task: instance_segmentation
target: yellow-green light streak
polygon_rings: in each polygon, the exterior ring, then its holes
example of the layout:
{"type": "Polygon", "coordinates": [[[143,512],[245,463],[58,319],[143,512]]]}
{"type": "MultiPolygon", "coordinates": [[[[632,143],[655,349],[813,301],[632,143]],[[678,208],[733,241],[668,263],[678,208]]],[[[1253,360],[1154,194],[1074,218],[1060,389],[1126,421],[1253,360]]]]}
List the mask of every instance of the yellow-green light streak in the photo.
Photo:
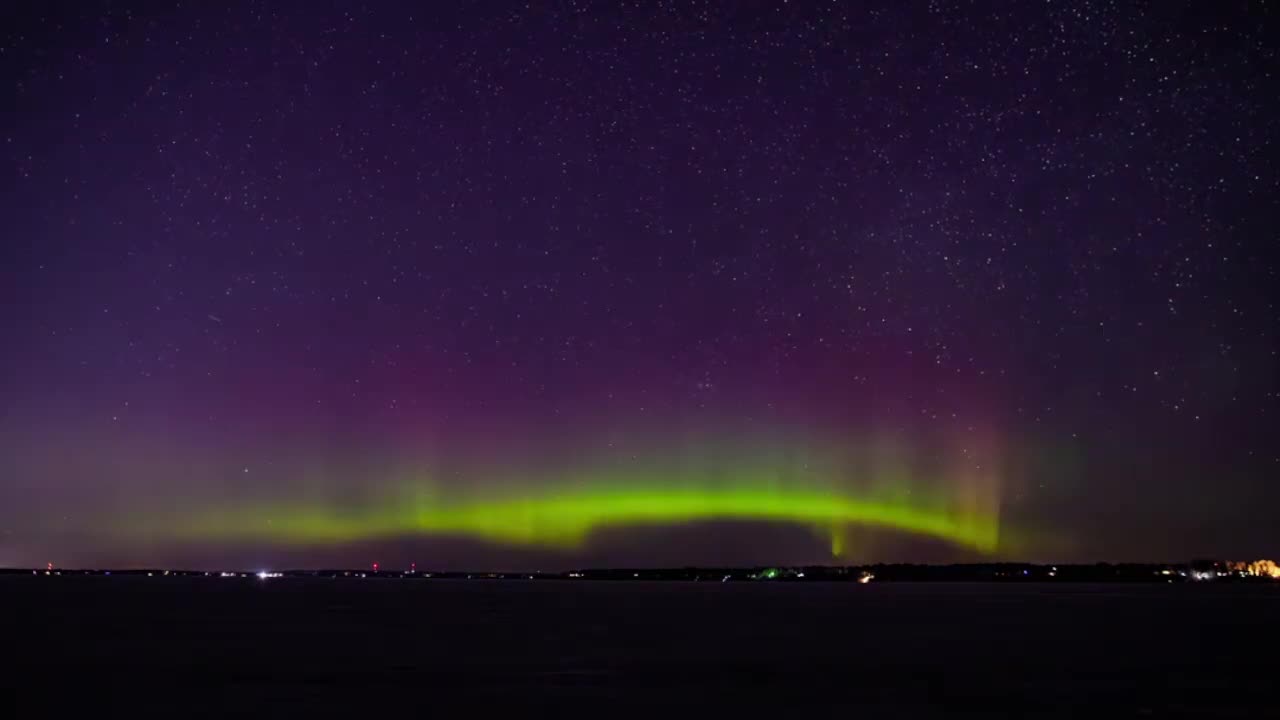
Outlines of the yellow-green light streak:
{"type": "Polygon", "coordinates": [[[357,511],[333,509],[320,504],[299,506],[285,504],[202,514],[177,528],[176,534],[188,539],[264,541],[298,545],[350,542],[395,536],[430,535],[466,537],[506,545],[571,549],[580,548],[594,532],[606,529],[730,520],[797,524],[827,531],[850,525],[872,526],[937,538],[983,552],[995,552],[999,541],[998,520],[976,508],[964,513],[935,503],[910,503],[890,498],[857,497],[828,489],[727,487],[717,488],[676,488],[656,485],[599,489],[589,487],[501,498],[387,503],[357,511]]]}
{"type": "Polygon", "coordinates": [[[575,551],[588,546],[599,533],[638,527],[673,526],[722,521],[771,523],[807,527],[829,544],[834,557],[844,553],[849,528],[860,526],[937,539],[986,554],[1010,551],[1010,532],[1000,530],[1000,475],[993,469],[978,469],[971,459],[893,452],[882,447],[837,446],[813,449],[797,444],[781,448],[763,442],[722,447],[705,444],[687,450],[667,449],[641,457],[585,457],[542,464],[512,461],[509,465],[403,463],[364,468],[357,462],[340,462],[315,475],[281,461],[271,481],[232,497],[164,501],[157,497],[151,507],[113,518],[116,536],[124,541],[268,544],[295,547],[334,545],[419,536],[463,538],[507,546],[575,551]]]}

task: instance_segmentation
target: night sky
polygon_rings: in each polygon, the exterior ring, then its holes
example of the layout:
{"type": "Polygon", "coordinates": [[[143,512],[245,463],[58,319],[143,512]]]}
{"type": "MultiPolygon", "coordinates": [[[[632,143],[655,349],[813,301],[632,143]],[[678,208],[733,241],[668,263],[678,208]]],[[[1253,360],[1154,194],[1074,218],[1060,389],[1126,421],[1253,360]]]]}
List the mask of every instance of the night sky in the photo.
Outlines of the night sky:
{"type": "Polygon", "coordinates": [[[1277,361],[1277,8],[1258,2],[794,2],[30,3],[2,10],[4,214],[0,438],[0,565],[144,565],[525,567],[1015,559],[1076,561],[1268,556],[1280,552],[1280,366],[1277,361]]]}

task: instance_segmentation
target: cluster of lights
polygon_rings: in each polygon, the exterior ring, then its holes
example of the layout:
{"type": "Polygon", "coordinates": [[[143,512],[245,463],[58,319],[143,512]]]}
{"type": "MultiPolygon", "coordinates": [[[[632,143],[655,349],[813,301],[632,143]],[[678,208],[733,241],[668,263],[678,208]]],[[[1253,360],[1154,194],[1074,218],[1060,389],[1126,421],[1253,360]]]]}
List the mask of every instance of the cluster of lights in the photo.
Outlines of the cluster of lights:
{"type": "Polygon", "coordinates": [[[1280,579],[1280,564],[1268,559],[1250,561],[1227,562],[1228,568],[1242,576],[1262,577],[1274,579],[1280,579]]]}
{"type": "MultiPolygon", "coordinates": [[[[1280,580],[1280,566],[1269,559],[1249,562],[1227,562],[1219,565],[1225,569],[1204,570],[1171,568],[1167,567],[1154,570],[1155,576],[1168,578],[1168,582],[1174,582],[1178,577],[1198,582],[1211,581],[1224,578],[1260,578],[1280,580]]],[[[753,579],[771,580],[783,577],[785,573],[776,568],[767,568],[749,576],[753,579]]],[[[261,570],[252,575],[262,580],[284,577],[284,572],[261,570]]],[[[251,574],[246,572],[220,571],[215,576],[223,578],[249,578],[251,574]]],[[[55,569],[50,562],[45,570],[31,570],[33,575],[61,575],[62,571],[55,569]]],[[[183,571],[164,570],[159,572],[146,571],[146,577],[178,575],[184,575],[183,571]]],[[[414,563],[409,570],[399,573],[401,577],[417,576],[431,579],[432,573],[418,574],[414,563]]],[[[855,581],[861,584],[871,583],[875,576],[867,571],[862,571],[855,581]]],[[[368,578],[371,573],[346,571],[341,574],[346,577],[368,578]]],[[[573,571],[565,574],[570,579],[580,579],[586,577],[583,571],[573,571]]],[[[1058,567],[1054,566],[1046,573],[1050,578],[1058,576],[1058,567]]],[[[793,573],[795,578],[802,579],[807,576],[803,571],[793,573]]],[[[372,566],[376,577],[379,565],[375,562],[372,566]]],[[[638,580],[641,576],[640,572],[633,572],[632,577],[638,580]]],[[[732,575],[724,575],[722,583],[732,579],[732,575]]],[[[73,572],[92,574],[88,569],[73,572]]],[[[482,577],[502,577],[492,573],[482,577]]],[[[1021,575],[1029,575],[1029,571],[1023,570],[1021,575]]],[[[535,575],[527,575],[528,579],[535,579],[535,575]]],[[[215,575],[204,571],[203,576],[215,575]]],[[[104,575],[111,575],[111,571],[105,571],[104,575]]]]}

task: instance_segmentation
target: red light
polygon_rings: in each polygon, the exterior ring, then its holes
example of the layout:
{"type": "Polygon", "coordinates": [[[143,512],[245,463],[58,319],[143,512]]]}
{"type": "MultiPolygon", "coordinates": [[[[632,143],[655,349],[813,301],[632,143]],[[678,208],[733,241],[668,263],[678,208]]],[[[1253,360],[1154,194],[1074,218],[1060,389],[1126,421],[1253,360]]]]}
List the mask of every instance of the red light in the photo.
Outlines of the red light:
{"type": "Polygon", "coordinates": [[[375,573],[378,571],[378,562],[377,564],[376,562],[372,564],[372,568],[375,573]]]}

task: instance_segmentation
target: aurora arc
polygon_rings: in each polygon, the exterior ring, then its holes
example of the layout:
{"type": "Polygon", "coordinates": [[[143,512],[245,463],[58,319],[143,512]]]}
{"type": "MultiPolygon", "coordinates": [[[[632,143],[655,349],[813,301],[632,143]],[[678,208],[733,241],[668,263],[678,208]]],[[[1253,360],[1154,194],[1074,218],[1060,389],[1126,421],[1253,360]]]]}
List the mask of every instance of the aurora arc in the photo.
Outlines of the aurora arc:
{"type": "Polygon", "coordinates": [[[996,551],[1000,538],[998,517],[975,506],[962,510],[949,503],[912,501],[910,495],[875,493],[860,496],[830,488],[734,485],[719,487],[674,487],[660,483],[629,484],[612,487],[579,487],[489,498],[417,499],[410,497],[361,509],[339,509],[320,504],[281,503],[202,513],[174,528],[183,539],[277,542],[292,545],[335,544],[398,536],[459,536],[498,544],[571,550],[582,546],[596,531],[639,526],[668,526],[711,521],[755,521],[802,525],[833,536],[849,526],[870,526],[940,539],[987,554],[996,551]]]}

